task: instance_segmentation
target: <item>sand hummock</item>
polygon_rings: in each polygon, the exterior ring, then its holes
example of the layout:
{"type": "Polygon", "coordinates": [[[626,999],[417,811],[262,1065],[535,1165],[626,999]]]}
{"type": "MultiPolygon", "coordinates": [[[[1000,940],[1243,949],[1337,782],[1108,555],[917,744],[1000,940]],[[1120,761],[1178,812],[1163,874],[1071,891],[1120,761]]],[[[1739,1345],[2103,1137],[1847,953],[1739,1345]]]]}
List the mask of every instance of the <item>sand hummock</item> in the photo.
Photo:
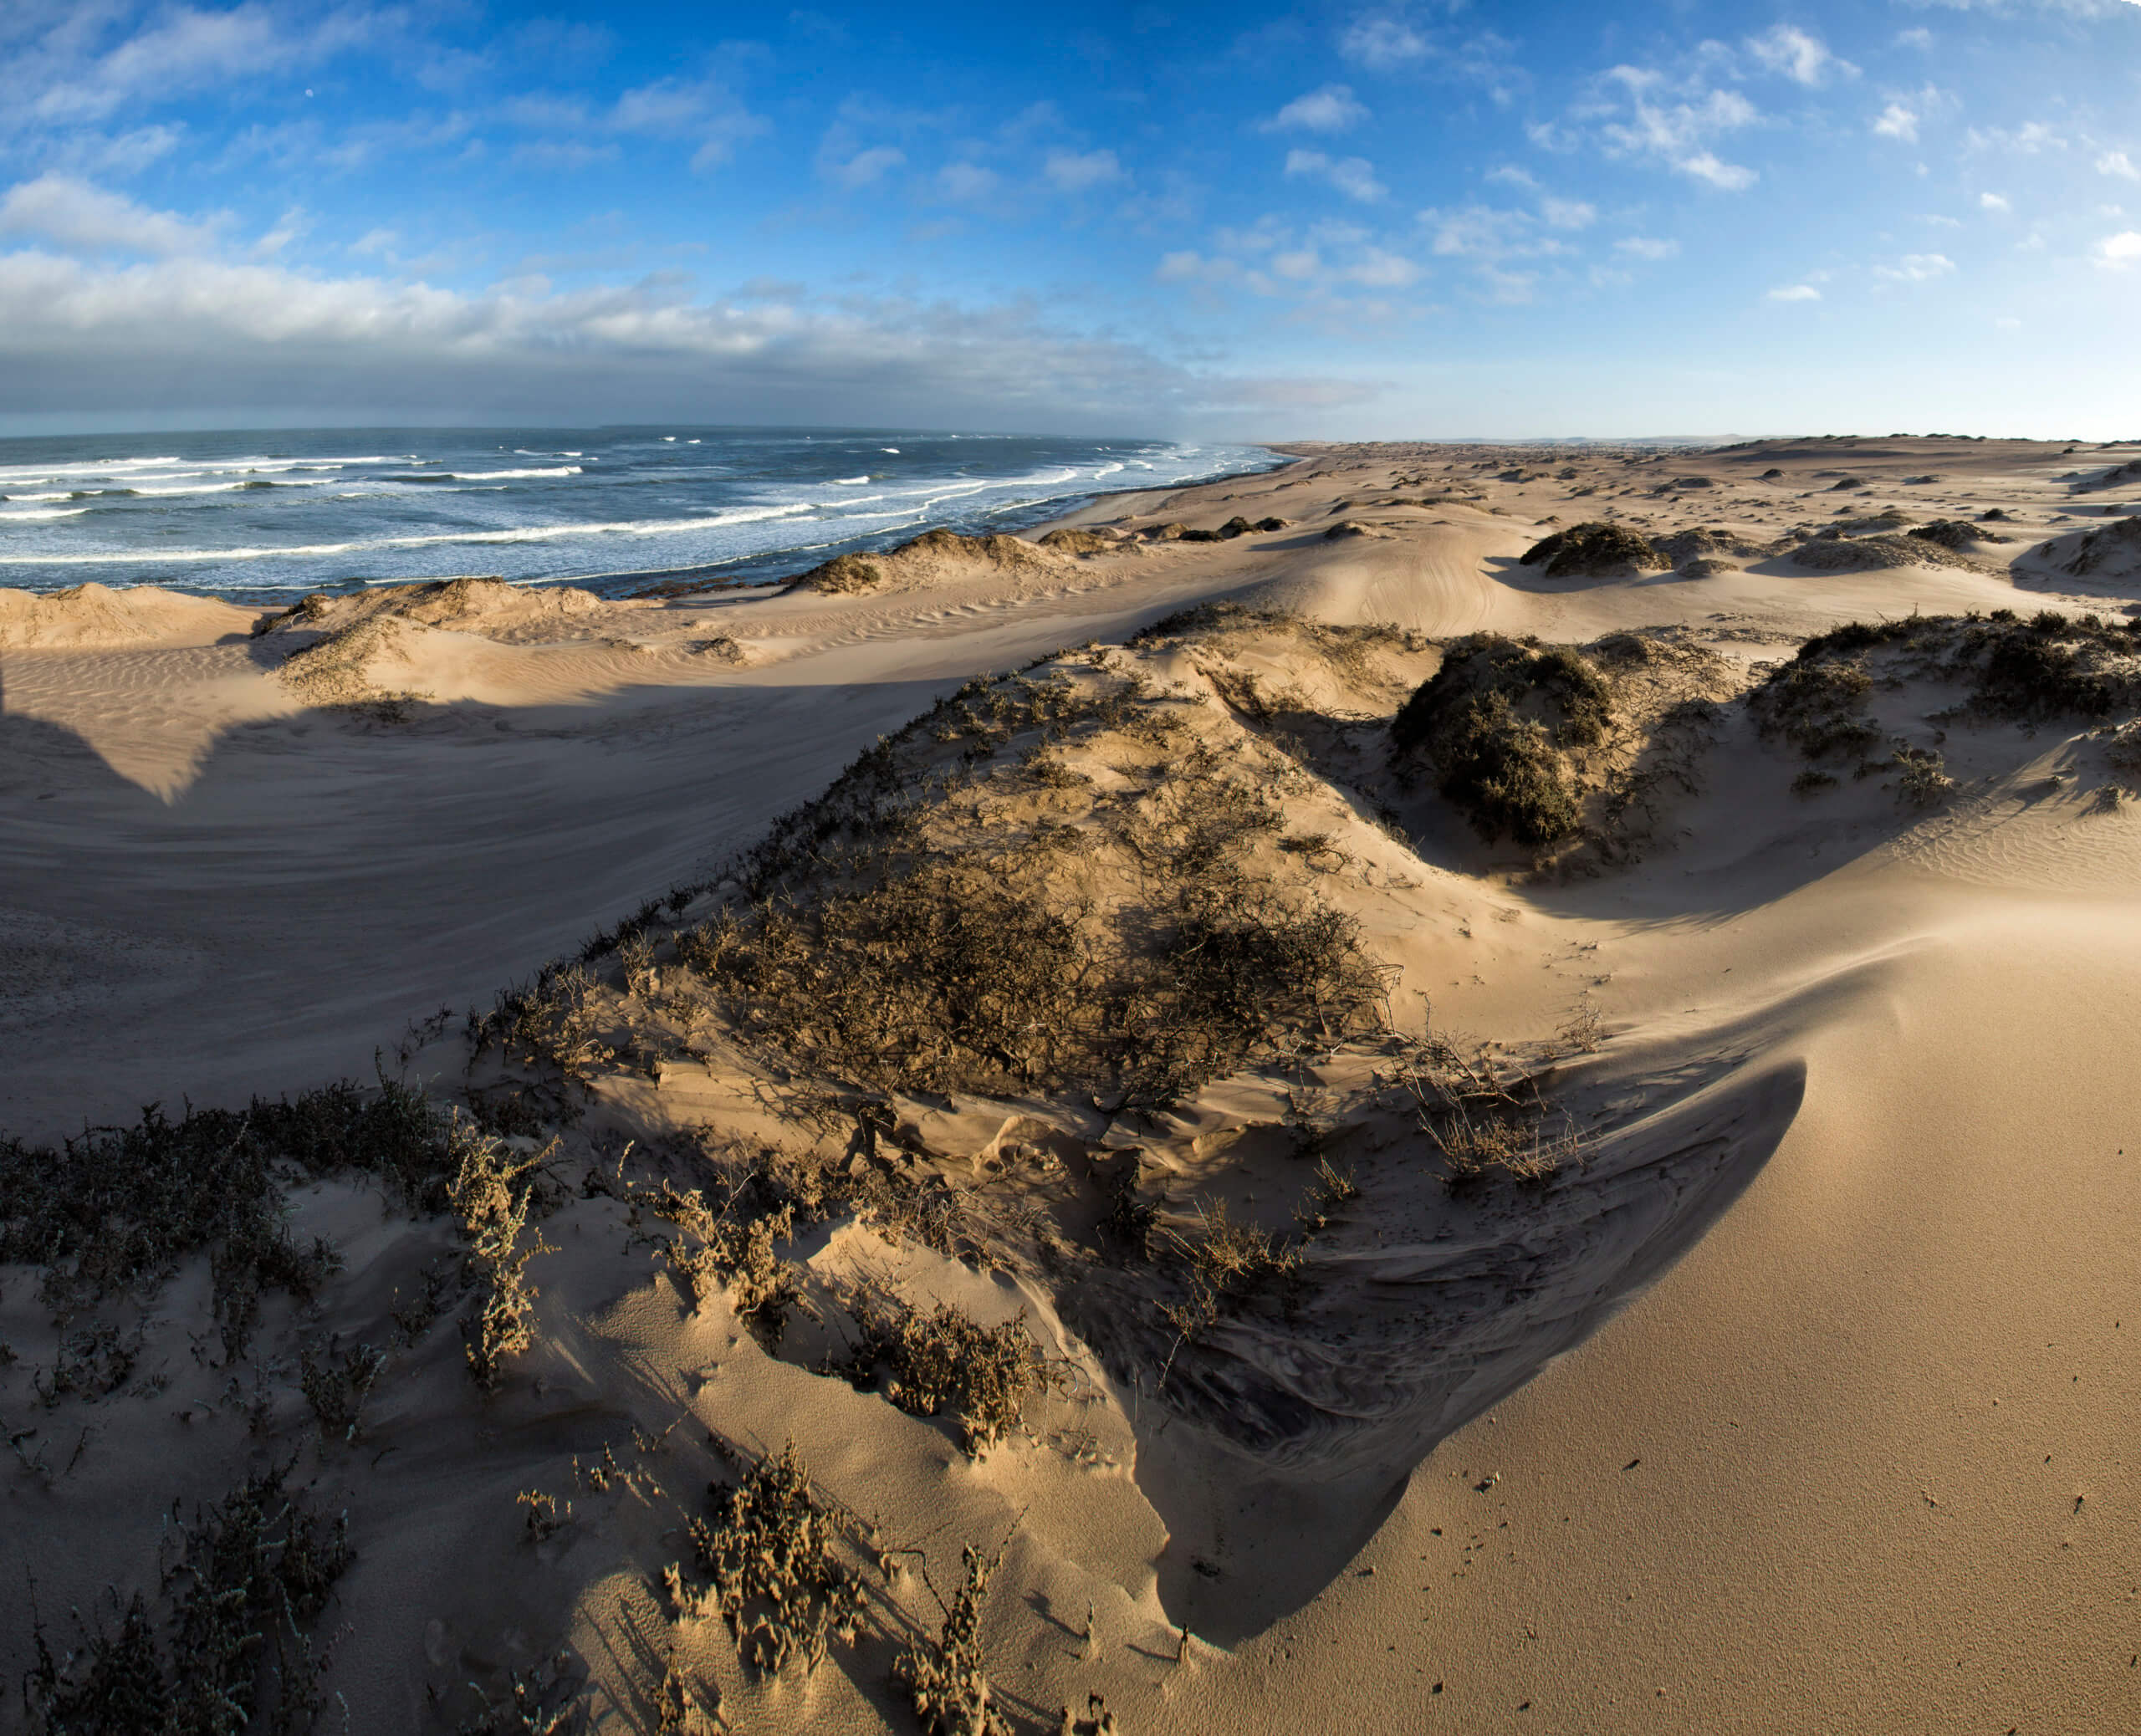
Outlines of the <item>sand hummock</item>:
{"type": "Polygon", "coordinates": [[[930,1695],[1015,1730],[1565,1730],[2123,1729],[2141,1718],[2126,1564],[2141,1542],[2131,1434],[2132,1041],[2141,680],[2129,518],[2076,523],[2057,446],[1901,438],[1655,447],[1300,446],[1270,475],[1098,502],[1038,539],[925,537],[868,562],[878,578],[624,599],[479,580],[366,588],[262,613],[152,590],[0,595],[0,1410],[18,1572],[0,1577],[0,1633],[33,1700],[73,1718],[95,1684],[307,1697],[356,1732],[532,1728],[568,1705],[590,1729],[910,1730],[930,1695]],[[1577,528],[1643,558],[1547,565],[1577,528]]]}

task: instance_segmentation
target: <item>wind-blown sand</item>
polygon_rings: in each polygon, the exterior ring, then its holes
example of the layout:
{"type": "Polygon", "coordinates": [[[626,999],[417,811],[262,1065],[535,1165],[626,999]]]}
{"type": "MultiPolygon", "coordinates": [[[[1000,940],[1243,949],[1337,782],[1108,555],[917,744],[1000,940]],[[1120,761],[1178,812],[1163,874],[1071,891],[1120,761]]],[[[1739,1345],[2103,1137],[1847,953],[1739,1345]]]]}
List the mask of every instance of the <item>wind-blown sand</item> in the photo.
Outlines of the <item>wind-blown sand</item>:
{"type": "Polygon", "coordinates": [[[719,592],[626,601],[462,583],[332,600],[284,617],[150,592],[0,596],[0,1131],[48,1141],[91,1124],[405,1070],[442,1095],[535,1085],[568,1107],[531,1351],[483,1398],[448,1320],[407,1339],[391,1323],[457,1233],[350,1178],[300,1184],[294,1224],[337,1242],[346,1264],[309,1305],[271,1295],[249,1356],[227,1367],[197,1257],[142,1299],[135,1371],[108,1396],[43,1398],[61,1342],[28,1267],[0,1280],[0,1422],[14,1439],[0,1629],[18,1673],[32,1661],[28,1582],[58,1646],[109,1584],[154,1589],[164,1514],[274,1462],[349,1512],[356,1555],[319,1630],[342,1631],[323,1676],[359,1731],[446,1728],[565,1645],[599,1728],[654,1729],[670,1664],[738,1730],[914,1728],[887,1676],[914,1624],[935,1632],[965,1545],[1006,1549],[981,1632],[1009,1728],[1045,1730],[1097,1692],[1125,1730],[2114,1731],[2141,1722],[2134,1262],[2141,1146],[2133,1120],[2141,831],[2105,718],[1940,719],[1953,680],[1895,665],[1864,700],[1879,728],[1954,781],[1926,808],[1898,801],[1899,761],[1794,794],[1805,761],[1739,702],[1751,671],[1842,620],[2042,609],[2123,620],[2140,599],[2115,476],[2133,450],[1905,439],[1769,442],[1710,452],[1313,446],[1280,472],[1089,508],[1133,542],[1014,559],[928,548],[856,590],[719,592]],[[1046,819],[1101,911],[1137,880],[1136,826],[1167,825],[1169,789],[1269,810],[1234,845],[1251,883],[1349,915],[1387,977],[1374,1018],[1222,1071],[1164,1114],[1072,1089],[892,1093],[881,1147],[810,1095],[811,1068],[684,1005],[693,970],[664,948],[637,986],[599,959],[589,1092],[468,1049],[461,1015],[673,886],[686,928],[730,898],[708,876],[884,735],[906,764],[959,765],[960,737],[898,731],[972,677],[1097,641],[1035,671],[1121,701],[1101,732],[1004,748],[996,781],[923,809],[947,840],[1046,819]],[[1576,645],[1657,629],[1619,678],[1643,722],[1595,753],[1626,812],[1545,869],[1386,767],[1387,720],[1458,636],[1484,631],[1576,645]],[[754,1682],[718,1616],[677,1621],[658,1580],[728,1463],[713,1438],[752,1455],[793,1444],[857,1524],[870,1619],[807,1678],[754,1682]],[[683,1186],[708,1126],[721,1138],[811,1145],[916,1215],[890,1239],[851,1202],[786,1241],[810,1305],[773,1350],[717,1298],[694,1313],[651,1245],[673,1231],[615,1178],[660,1153],[683,1186]],[[951,1426],[815,1371],[860,1282],[1031,1329],[1064,1372],[1007,1443],[973,1462],[951,1426]],[[1399,1080],[1423,1037],[1465,1032],[1535,1070],[1576,1154],[1548,1184],[1457,1188],[1399,1080]],[[1305,1250],[1298,1288],[1245,1302],[1185,1347],[1161,1319],[1213,1200],[1305,1250]],[[300,1346],[391,1345],[355,1445],[319,1441],[296,1383],[300,1346]],[[1551,575],[1519,559],[1549,531],[1601,519],[1644,534],[1676,564],[1551,575]],[[1133,1149],[1161,1258],[1127,1259],[1096,1222],[1133,1149]],[[1307,1129],[1362,1190],[1301,1233],[1307,1129]],[[531,1543],[515,1495],[538,1488],[575,1504],[569,1524],[531,1543]],[[1215,600],[1257,610],[1127,641],[1173,610],[1215,600]],[[1684,762],[1661,720],[1694,700],[1717,705],[1684,762]],[[1277,516],[1285,526],[1207,543],[1150,534],[1277,516]],[[1917,539],[1911,528],[1960,522],[2007,540],[1917,539]],[[948,1240],[918,1227],[948,1198],[968,1214],[948,1240]],[[867,1558],[917,1550],[929,1579],[867,1558]]]}

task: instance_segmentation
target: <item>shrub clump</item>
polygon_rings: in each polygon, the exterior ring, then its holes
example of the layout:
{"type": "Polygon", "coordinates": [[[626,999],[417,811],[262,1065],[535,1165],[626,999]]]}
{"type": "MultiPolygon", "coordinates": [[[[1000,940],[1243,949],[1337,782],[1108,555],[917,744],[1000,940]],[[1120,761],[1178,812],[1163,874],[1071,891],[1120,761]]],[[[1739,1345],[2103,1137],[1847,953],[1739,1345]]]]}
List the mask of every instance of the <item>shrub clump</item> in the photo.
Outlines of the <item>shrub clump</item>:
{"type": "Polygon", "coordinates": [[[1542,568],[1545,576],[1554,578],[1592,575],[1625,567],[1652,570],[1670,568],[1673,562],[1648,539],[1622,525],[1593,520],[1557,531],[1534,544],[1521,558],[1520,564],[1542,568]]]}
{"type": "Polygon", "coordinates": [[[1567,749],[1599,744],[1612,717],[1610,690],[1590,661],[1568,647],[1544,648],[1494,634],[1479,634],[1453,643],[1436,675],[1414,692],[1391,726],[1393,748],[1400,757],[1423,757],[1436,774],[1438,791],[1461,810],[1488,843],[1507,836],[1535,848],[1553,845],[1576,835],[1583,823],[1579,792],[1568,764],[1567,749]]]}
{"type": "Polygon", "coordinates": [[[745,1193],[743,1186],[733,1190],[721,1213],[713,1211],[699,1189],[677,1190],[665,1181],[658,1192],[643,1202],[652,1214],[677,1224],[685,1233],[671,1239],[662,1250],[689,1305],[696,1313],[718,1290],[726,1290],[736,1316],[758,1327],[776,1345],[783,1335],[788,1315],[801,1296],[801,1280],[795,1265],[774,1253],[774,1243],[793,1234],[795,1207],[789,1202],[764,1215],[733,1216],[745,1193]]]}
{"type": "Polygon", "coordinates": [[[876,563],[854,554],[841,554],[791,580],[789,589],[835,594],[856,593],[873,590],[884,582],[884,571],[876,563]]]}
{"type": "Polygon", "coordinates": [[[180,1560],[165,1573],[164,1594],[154,1605],[136,1591],[122,1614],[117,1633],[84,1631],[82,1645],[63,1661],[55,1658],[41,1623],[33,1634],[35,1658],[22,1684],[29,1728],[44,1736],[230,1736],[256,1725],[297,1736],[313,1728],[324,1703],[311,1632],[351,1560],[346,1514],[330,1519],[305,1492],[287,1490],[280,1468],[253,1476],[182,1529],[180,1560]]]}
{"type": "MultiPolygon", "coordinates": [[[[687,1526],[699,1568],[711,1578],[711,1601],[726,1621],[742,1657],[762,1674],[777,1675],[800,1660],[808,1672],[823,1660],[833,1637],[852,1644],[863,1621],[861,1588],[837,1560],[835,1518],[815,1497],[810,1472],[790,1441],[778,1458],[763,1458],[736,1486],[711,1488],[712,1518],[691,1519],[687,1526]]],[[[692,1613],[701,1601],[677,1572],[666,1576],[692,1613]]]]}
{"type": "Polygon", "coordinates": [[[524,1352],[533,1343],[532,1316],[538,1290],[525,1279],[526,1267],[536,1255],[554,1250],[538,1230],[526,1243],[522,1239],[536,1195],[537,1172],[547,1152],[517,1160],[498,1140],[475,1135],[464,1141],[452,1199],[468,1245],[463,1279],[473,1293],[462,1322],[467,1362],[478,1385],[488,1392],[499,1386],[507,1359],[524,1352]]]}
{"type": "Polygon", "coordinates": [[[290,1234],[282,1211],[284,1186],[292,1177],[376,1176],[420,1208],[442,1206],[457,1160],[456,1124],[415,1088],[383,1079],[375,1092],[347,1081],[273,1102],[257,1098],[245,1111],[188,1109],[175,1121],[153,1104],[134,1126],[93,1128],[53,1149],[0,1138],[0,1261],[43,1266],[46,1300],[64,1318],[104,1297],[156,1282],[186,1256],[207,1252],[213,1276],[213,1307],[227,1357],[243,1354],[258,1319],[261,1295],[273,1289],[308,1298],[339,1262],[324,1241],[301,1246],[290,1234]]]}
{"type": "Polygon", "coordinates": [[[994,1328],[983,1327],[958,1307],[940,1303],[927,1315],[881,1292],[858,1297],[855,1311],[862,1335],[846,1371],[867,1376],[882,1365],[892,1377],[885,1390],[892,1402],[912,1416],[935,1417],[950,1410],[958,1422],[963,1449],[979,1458],[1019,1423],[1027,1399],[1051,1384],[1049,1362],[1026,1330],[1024,1313],[994,1328]]]}
{"type": "Polygon", "coordinates": [[[1012,1727],[994,1704],[979,1629],[990,1579],[1001,1560],[967,1545],[963,1553],[965,1580],[946,1613],[941,1634],[935,1639],[917,1636],[895,1662],[894,1674],[927,1736],[1011,1736],[1012,1727]]]}

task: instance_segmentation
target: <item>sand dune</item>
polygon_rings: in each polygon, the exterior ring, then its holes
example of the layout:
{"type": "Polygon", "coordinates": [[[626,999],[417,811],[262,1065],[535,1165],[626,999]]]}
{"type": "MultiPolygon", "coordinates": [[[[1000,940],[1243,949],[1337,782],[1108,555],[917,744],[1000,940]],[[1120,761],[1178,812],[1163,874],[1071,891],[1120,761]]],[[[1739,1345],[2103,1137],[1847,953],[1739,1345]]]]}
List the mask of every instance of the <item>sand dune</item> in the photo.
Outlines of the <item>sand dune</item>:
{"type": "MultiPolygon", "coordinates": [[[[967,1546],[1002,1554],[979,1634],[1005,1727],[1048,1730],[1097,1693],[1125,1730],[2119,1730],[2135,1723],[2131,1258],[2141,1151],[2129,1138],[2141,661],[2122,517],[2080,516],[2057,447],[1906,440],[1765,442],[1715,452],[1312,446],[1271,476],[1108,503],[1122,542],[922,551],[867,585],[612,600],[464,581],[329,597],[278,619],[155,591],[0,600],[1,1127],[28,1139],[384,1073],[488,1118],[494,1140],[427,1123],[401,1146],[292,1146],[291,1248],[331,1239],[338,1271],[185,1248],[66,1315],[27,1259],[0,1283],[0,1417],[16,1447],[8,1494],[55,1642],[69,1605],[115,1631],[104,1585],[155,1590],[168,1514],[273,1463],[350,1519],[319,1676],[360,1730],[452,1729],[512,1688],[584,1701],[595,1728],[654,1729],[679,1696],[747,1730],[912,1728],[898,1655],[943,1626],[967,1546]],[[788,1630],[692,1612],[742,1509],[707,1496],[794,1447],[860,1623],[813,1671],[760,1675],[740,1653],[788,1630]],[[499,1280],[470,1242],[519,1190],[533,1338],[480,1392],[453,1319],[499,1280]],[[1551,571],[1527,550],[1587,523],[1643,537],[1661,562],[1551,571]],[[319,1408],[362,1345],[384,1360],[332,1428],[319,1408]],[[1203,542],[1142,534],[1275,517],[1286,526],[1203,542]],[[236,1269],[264,1273],[257,1320],[232,1326],[236,1269]]],[[[28,1581],[0,1575],[0,1623],[18,1673],[33,1662],[28,1581]]]]}

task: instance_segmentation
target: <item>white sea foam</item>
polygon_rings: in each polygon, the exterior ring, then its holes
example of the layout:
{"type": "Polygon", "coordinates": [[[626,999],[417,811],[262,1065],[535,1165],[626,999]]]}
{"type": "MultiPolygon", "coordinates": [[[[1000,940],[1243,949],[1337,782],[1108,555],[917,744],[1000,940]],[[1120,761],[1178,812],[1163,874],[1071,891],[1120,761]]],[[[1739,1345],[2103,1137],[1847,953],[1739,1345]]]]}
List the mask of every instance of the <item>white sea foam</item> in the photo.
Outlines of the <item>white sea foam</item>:
{"type": "Polygon", "coordinates": [[[549,541],[582,536],[618,535],[647,537],[702,531],[813,513],[817,509],[808,503],[800,503],[686,519],[644,520],[486,529],[284,547],[207,549],[133,549],[90,554],[0,554],[0,566],[192,564],[367,554],[377,550],[454,544],[507,544],[549,541]]]}
{"type": "Polygon", "coordinates": [[[512,468],[493,471],[471,472],[463,471],[435,472],[443,479],[463,481],[477,481],[533,478],[580,475],[584,472],[581,466],[573,465],[541,468],[512,468]]]}
{"type": "Polygon", "coordinates": [[[856,477],[831,479],[831,485],[846,487],[866,485],[871,479],[867,474],[856,477]]]}

